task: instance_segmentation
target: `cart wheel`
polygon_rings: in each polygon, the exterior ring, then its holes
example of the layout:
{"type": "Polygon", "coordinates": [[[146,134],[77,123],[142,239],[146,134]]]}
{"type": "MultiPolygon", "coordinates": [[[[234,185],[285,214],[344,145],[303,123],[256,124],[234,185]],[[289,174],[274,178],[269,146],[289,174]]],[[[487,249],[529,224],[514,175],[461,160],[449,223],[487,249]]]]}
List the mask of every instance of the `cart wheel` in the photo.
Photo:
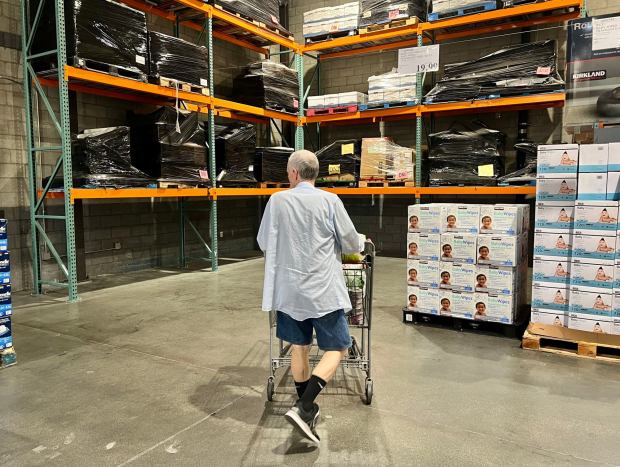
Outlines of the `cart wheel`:
{"type": "Polygon", "coordinates": [[[273,401],[273,398],[275,391],[274,377],[269,377],[267,383],[267,398],[269,402],[273,401]]]}
{"type": "Polygon", "coordinates": [[[373,382],[371,379],[367,379],[366,382],[365,389],[365,393],[366,397],[365,402],[366,405],[370,405],[372,401],[373,393],[373,382]]]}

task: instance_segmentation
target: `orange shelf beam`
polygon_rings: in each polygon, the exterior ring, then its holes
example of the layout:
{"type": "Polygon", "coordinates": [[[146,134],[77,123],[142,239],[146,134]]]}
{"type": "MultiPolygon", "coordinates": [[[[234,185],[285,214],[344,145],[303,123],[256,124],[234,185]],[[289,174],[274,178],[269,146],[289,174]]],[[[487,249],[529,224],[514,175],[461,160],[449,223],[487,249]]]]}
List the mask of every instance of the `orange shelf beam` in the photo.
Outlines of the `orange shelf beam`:
{"type": "Polygon", "coordinates": [[[288,121],[299,124],[299,117],[295,115],[261,108],[231,101],[219,98],[213,98],[213,104],[217,112],[222,114],[222,116],[230,115],[232,117],[235,113],[249,114],[267,119],[269,118],[288,121]],[[224,111],[232,111],[229,115],[224,111]]]}
{"type": "Polygon", "coordinates": [[[74,188],[71,193],[71,200],[72,204],[76,199],[122,199],[167,198],[196,197],[209,197],[209,188],[142,188],[110,189],[105,188],[95,189],[86,189],[74,188]]]}
{"type": "Polygon", "coordinates": [[[536,186],[509,186],[505,187],[499,186],[492,186],[490,187],[418,187],[416,195],[503,195],[507,196],[518,195],[534,195],[536,192],[536,186]]]}
{"type": "Polygon", "coordinates": [[[559,107],[564,105],[566,97],[564,93],[550,93],[527,96],[523,96],[502,98],[464,102],[429,104],[421,106],[421,114],[442,114],[447,115],[467,113],[472,111],[485,112],[494,112],[510,110],[522,110],[536,108],[540,108],[559,107]]]}
{"type": "Polygon", "coordinates": [[[361,111],[343,114],[339,114],[315,116],[307,116],[302,119],[302,124],[339,122],[344,122],[359,123],[359,121],[372,122],[385,118],[400,119],[414,118],[420,114],[420,106],[411,106],[407,107],[399,107],[395,108],[361,111]]]}

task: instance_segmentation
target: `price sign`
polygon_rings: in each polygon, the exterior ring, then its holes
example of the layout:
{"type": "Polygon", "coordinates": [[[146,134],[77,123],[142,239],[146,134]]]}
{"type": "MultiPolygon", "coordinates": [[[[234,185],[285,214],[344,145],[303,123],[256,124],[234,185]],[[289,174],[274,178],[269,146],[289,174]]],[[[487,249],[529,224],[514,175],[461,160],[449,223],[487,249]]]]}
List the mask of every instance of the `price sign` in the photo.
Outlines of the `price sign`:
{"type": "Polygon", "coordinates": [[[405,170],[404,171],[400,170],[402,171],[398,171],[395,178],[399,180],[405,179],[409,179],[410,177],[410,172],[405,170]]]}
{"type": "Polygon", "coordinates": [[[330,164],[328,168],[329,174],[330,175],[339,175],[340,173],[340,164],[330,164]]]}
{"type": "Polygon", "coordinates": [[[199,174],[200,178],[205,180],[209,180],[209,175],[207,170],[199,170],[199,174]]]}
{"type": "Polygon", "coordinates": [[[430,46],[418,47],[399,49],[398,62],[398,73],[403,74],[421,73],[439,71],[439,45],[432,45],[430,46]]]}

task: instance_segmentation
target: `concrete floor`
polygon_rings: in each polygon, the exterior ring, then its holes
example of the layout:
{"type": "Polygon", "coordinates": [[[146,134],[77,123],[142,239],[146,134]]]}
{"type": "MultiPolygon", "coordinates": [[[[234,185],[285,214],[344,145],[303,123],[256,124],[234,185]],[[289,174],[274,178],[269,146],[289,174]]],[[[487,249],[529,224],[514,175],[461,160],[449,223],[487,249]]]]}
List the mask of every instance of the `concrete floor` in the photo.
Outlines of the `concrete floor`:
{"type": "Polygon", "coordinates": [[[318,430],[323,442],[319,449],[294,436],[282,415],[292,403],[294,390],[288,373],[281,371],[276,402],[266,403],[265,388],[268,365],[268,332],[265,315],[260,312],[263,260],[256,260],[224,266],[219,273],[160,271],[99,279],[86,287],[80,302],[72,305],[50,295],[40,300],[18,295],[14,329],[18,365],[0,372],[0,465],[273,465],[283,463],[290,465],[620,465],[620,366],[521,350],[517,339],[402,324],[400,309],[404,299],[403,260],[379,258],[376,270],[373,346],[375,397],[370,408],[361,402],[362,388],[354,372],[341,372],[320,398],[323,420],[318,430]]]}

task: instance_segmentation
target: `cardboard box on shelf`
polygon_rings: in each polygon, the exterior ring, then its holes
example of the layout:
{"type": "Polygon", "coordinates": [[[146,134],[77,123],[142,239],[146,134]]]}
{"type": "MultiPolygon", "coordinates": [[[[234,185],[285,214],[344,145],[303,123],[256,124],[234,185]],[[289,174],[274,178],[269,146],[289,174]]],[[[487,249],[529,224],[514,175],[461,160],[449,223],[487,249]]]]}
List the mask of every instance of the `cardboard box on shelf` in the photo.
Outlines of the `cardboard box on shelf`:
{"type": "Polygon", "coordinates": [[[12,314],[12,307],[11,286],[8,284],[0,285],[0,316],[7,316],[12,314]]]}
{"type": "Polygon", "coordinates": [[[535,285],[551,287],[558,286],[567,286],[570,284],[571,270],[571,262],[565,259],[561,260],[541,260],[535,259],[533,262],[533,284],[535,285]]]}
{"type": "Polygon", "coordinates": [[[552,201],[574,202],[577,198],[577,178],[552,178],[550,173],[548,176],[538,175],[536,189],[537,189],[536,198],[537,202],[552,201]]]}
{"type": "Polygon", "coordinates": [[[573,247],[572,258],[595,263],[608,264],[613,265],[615,260],[616,250],[616,235],[579,235],[575,234],[573,237],[573,247]]]}
{"type": "Polygon", "coordinates": [[[607,191],[606,200],[612,200],[616,201],[620,200],[620,171],[616,171],[612,172],[607,172],[607,191]]]}
{"type": "Polygon", "coordinates": [[[573,258],[571,268],[571,285],[578,286],[580,289],[594,291],[612,291],[614,283],[614,265],[596,263],[582,262],[578,259],[573,258]]]}
{"type": "Polygon", "coordinates": [[[472,234],[449,233],[441,234],[441,261],[454,261],[472,264],[476,264],[476,250],[477,236],[472,234]]]}
{"type": "Polygon", "coordinates": [[[501,266],[508,266],[513,267],[517,265],[521,257],[521,236],[497,235],[479,235],[477,242],[477,264],[483,264],[501,266]]]}
{"type": "Polygon", "coordinates": [[[610,201],[583,201],[579,200],[575,203],[574,224],[574,230],[576,234],[591,235],[606,235],[617,230],[618,222],[618,202],[610,201]]]}
{"type": "Polygon", "coordinates": [[[609,143],[608,162],[607,172],[620,172],[620,143],[609,143]]]}
{"type": "Polygon", "coordinates": [[[479,230],[480,212],[480,206],[472,204],[455,204],[447,203],[442,205],[442,233],[464,233],[477,234],[479,230]]]}
{"type": "Polygon", "coordinates": [[[422,313],[438,315],[439,313],[439,294],[440,290],[435,288],[423,287],[418,287],[418,296],[417,300],[418,306],[418,312],[422,313]]]}
{"type": "Polygon", "coordinates": [[[536,232],[534,240],[534,259],[553,260],[569,260],[572,254],[573,242],[573,235],[569,229],[564,231],[548,232],[536,232]]]}
{"type": "Polygon", "coordinates": [[[571,285],[570,292],[570,300],[569,311],[570,315],[577,315],[581,317],[596,319],[602,319],[606,318],[610,320],[612,318],[613,294],[611,290],[607,293],[599,291],[584,290],[583,288],[577,286],[571,285]]]}
{"type": "Polygon", "coordinates": [[[5,316],[7,317],[0,317],[0,350],[10,348],[13,346],[12,330],[11,317],[5,316]]]}
{"type": "Polygon", "coordinates": [[[535,227],[536,231],[549,231],[554,232],[560,230],[568,230],[572,229],[575,215],[574,213],[575,207],[574,203],[560,202],[536,202],[535,227]]]}
{"type": "Polygon", "coordinates": [[[589,318],[571,313],[569,317],[568,326],[571,329],[604,334],[612,334],[613,332],[612,328],[613,324],[613,320],[605,319],[596,319],[596,317],[591,317],[589,318]]]}
{"type": "Polygon", "coordinates": [[[475,311],[475,300],[476,294],[474,293],[457,291],[458,290],[452,290],[452,315],[468,319],[473,319],[475,311]]]}
{"type": "Polygon", "coordinates": [[[451,271],[452,277],[452,289],[467,292],[474,292],[476,283],[477,266],[474,264],[470,264],[459,262],[453,262],[451,271]]]}
{"type": "Polygon", "coordinates": [[[568,286],[547,287],[534,285],[532,288],[532,307],[564,312],[568,312],[571,298],[571,292],[568,286]]]}
{"type": "Polygon", "coordinates": [[[453,316],[453,295],[451,290],[443,289],[439,289],[439,315],[448,316],[453,316]]]}
{"type": "Polygon", "coordinates": [[[480,208],[480,234],[490,234],[517,235],[523,232],[526,225],[524,220],[525,210],[522,205],[482,205],[480,208]]]}
{"type": "Polygon", "coordinates": [[[545,324],[550,325],[561,327],[568,327],[568,314],[552,310],[548,310],[536,308],[532,308],[530,321],[533,323],[545,324]]]}
{"type": "Polygon", "coordinates": [[[518,277],[518,269],[516,268],[487,265],[478,264],[477,268],[476,283],[476,292],[481,292],[510,295],[514,294],[519,290],[519,285],[517,281],[518,277]]]}
{"type": "Polygon", "coordinates": [[[606,173],[608,170],[608,166],[609,148],[608,144],[581,144],[579,150],[579,163],[578,170],[581,174],[583,172],[596,173],[606,173]]]}
{"type": "Polygon", "coordinates": [[[453,272],[453,262],[448,262],[443,261],[439,263],[439,288],[452,290],[453,286],[453,279],[454,281],[453,272]]]}
{"type": "Polygon", "coordinates": [[[582,200],[605,200],[607,196],[607,173],[579,173],[578,178],[578,188],[577,199],[582,200]]]}
{"type": "Polygon", "coordinates": [[[538,147],[537,160],[537,173],[542,174],[576,174],[579,160],[579,145],[575,144],[561,144],[557,145],[541,145],[538,147]]]}
{"type": "Polygon", "coordinates": [[[0,252],[0,284],[9,284],[11,281],[10,273],[11,269],[10,260],[10,255],[9,251],[0,252]]]}
{"type": "Polygon", "coordinates": [[[441,225],[442,208],[441,204],[421,204],[417,205],[409,206],[408,211],[408,228],[409,232],[428,233],[440,233],[441,225]]]}

